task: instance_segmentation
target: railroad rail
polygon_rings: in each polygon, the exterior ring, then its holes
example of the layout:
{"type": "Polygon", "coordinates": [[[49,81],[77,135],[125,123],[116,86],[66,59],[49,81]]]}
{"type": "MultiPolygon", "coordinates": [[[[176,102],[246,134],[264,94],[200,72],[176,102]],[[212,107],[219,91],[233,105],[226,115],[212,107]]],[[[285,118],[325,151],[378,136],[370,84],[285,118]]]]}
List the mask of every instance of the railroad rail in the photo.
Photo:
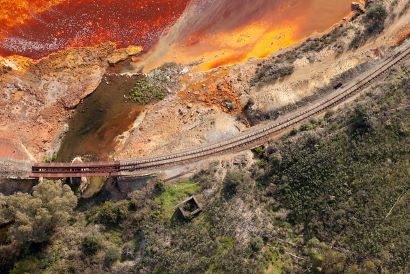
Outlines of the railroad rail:
{"type": "Polygon", "coordinates": [[[214,156],[237,151],[246,150],[264,143],[273,135],[283,130],[294,126],[312,117],[344,102],[354,94],[366,88],[367,87],[397,64],[408,57],[410,54],[410,44],[394,49],[393,53],[382,61],[372,69],[367,71],[345,86],[334,91],[323,98],[301,109],[286,115],[274,121],[267,122],[249,129],[228,140],[200,147],[178,152],[168,155],[153,157],[147,157],[125,161],[101,162],[77,163],[62,163],[36,164],[32,166],[31,177],[36,178],[40,177],[49,178],[81,177],[104,176],[120,176],[145,171],[158,169],[169,166],[188,163],[197,161],[214,156]]]}

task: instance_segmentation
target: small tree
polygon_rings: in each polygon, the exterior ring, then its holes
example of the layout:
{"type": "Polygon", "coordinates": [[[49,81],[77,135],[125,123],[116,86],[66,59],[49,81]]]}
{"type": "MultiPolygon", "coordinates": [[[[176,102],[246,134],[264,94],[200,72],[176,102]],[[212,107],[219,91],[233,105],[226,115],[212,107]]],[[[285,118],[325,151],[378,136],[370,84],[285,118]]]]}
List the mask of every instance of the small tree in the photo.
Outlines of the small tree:
{"type": "Polygon", "coordinates": [[[158,196],[162,194],[164,191],[165,193],[165,185],[163,181],[159,180],[158,180],[155,185],[154,188],[154,194],[158,196]]]}
{"type": "Polygon", "coordinates": [[[104,266],[107,268],[109,268],[116,262],[120,259],[120,253],[118,249],[113,247],[109,247],[105,255],[104,262],[104,266]]]}
{"type": "Polygon", "coordinates": [[[77,204],[77,199],[70,187],[59,182],[47,181],[43,181],[33,188],[33,194],[18,193],[10,196],[0,196],[0,221],[6,221],[13,222],[9,230],[10,238],[14,241],[20,244],[31,243],[39,243],[47,241],[50,236],[56,227],[64,225],[66,223],[77,204]]]}
{"type": "Polygon", "coordinates": [[[257,236],[258,237],[253,237],[250,242],[250,246],[251,248],[254,252],[258,252],[263,248],[264,244],[262,238],[261,238],[257,236]]]}
{"type": "Polygon", "coordinates": [[[97,213],[94,217],[94,222],[99,223],[109,226],[117,226],[123,222],[127,217],[129,212],[128,211],[128,202],[119,202],[115,203],[110,201],[107,201],[97,209],[97,213]]]}
{"type": "Polygon", "coordinates": [[[90,256],[95,255],[100,249],[101,251],[102,246],[100,238],[94,235],[88,235],[83,239],[81,244],[83,253],[88,256],[90,256]]]}
{"type": "Polygon", "coordinates": [[[355,109],[350,121],[350,126],[352,133],[360,135],[371,131],[373,127],[369,116],[368,111],[364,106],[357,106],[355,109]]]}
{"type": "Polygon", "coordinates": [[[387,13],[386,9],[382,4],[378,3],[377,4],[373,4],[367,11],[364,19],[367,26],[367,32],[370,34],[376,34],[382,32],[384,28],[384,24],[388,14],[387,13]]]}
{"type": "Polygon", "coordinates": [[[226,176],[225,176],[223,188],[223,193],[226,199],[227,198],[232,198],[237,192],[237,188],[242,181],[242,177],[240,173],[236,172],[228,172],[226,176]]]}

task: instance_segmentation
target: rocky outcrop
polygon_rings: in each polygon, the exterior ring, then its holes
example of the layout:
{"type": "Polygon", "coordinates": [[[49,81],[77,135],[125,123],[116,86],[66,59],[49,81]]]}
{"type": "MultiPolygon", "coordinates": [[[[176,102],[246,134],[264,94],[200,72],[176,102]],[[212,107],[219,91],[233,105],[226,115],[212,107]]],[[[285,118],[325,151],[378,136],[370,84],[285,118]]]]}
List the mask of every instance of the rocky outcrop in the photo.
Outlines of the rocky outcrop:
{"type": "Polygon", "coordinates": [[[107,58],[108,63],[112,65],[125,60],[129,57],[130,57],[139,53],[143,50],[143,48],[138,46],[129,46],[129,47],[122,49],[118,49],[107,58]]]}
{"type": "Polygon", "coordinates": [[[115,51],[115,44],[107,43],[94,48],[81,48],[71,49],[51,55],[34,63],[26,63],[9,59],[3,59],[2,66],[6,73],[0,73],[0,89],[2,93],[0,100],[0,138],[15,139],[20,141],[27,147],[28,151],[38,159],[42,161],[46,154],[52,154],[58,146],[59,139],[65,129],[67,121],[71,115],[71,109],[75,108],[83,99],[97,88],[108,66],[107,57],[115,51]]]}

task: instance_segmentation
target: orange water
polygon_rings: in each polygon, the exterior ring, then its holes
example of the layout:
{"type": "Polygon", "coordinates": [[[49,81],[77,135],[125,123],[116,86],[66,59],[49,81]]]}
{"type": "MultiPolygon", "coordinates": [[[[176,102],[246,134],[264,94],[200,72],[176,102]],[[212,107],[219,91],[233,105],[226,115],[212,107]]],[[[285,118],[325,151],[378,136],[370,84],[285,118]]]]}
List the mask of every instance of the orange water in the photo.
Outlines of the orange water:
{"type": "Polygon", "coordinates": [[[143,46],[145,54],[137,63],[149,69],[167,62],[189,63],[200,60],[204,69],[236,63],[254,57],[264,57],[281,48],[290,46],[315,33],[324,31],[350,13],[351,0],[185,0],[29,0],[2,0],[0,8],[0,55],[5,56],[16,54],[38,59],[51,53],[68,47],[91,46],[104,42],[113,41],[120,47],[135,45],[143,46]]]}

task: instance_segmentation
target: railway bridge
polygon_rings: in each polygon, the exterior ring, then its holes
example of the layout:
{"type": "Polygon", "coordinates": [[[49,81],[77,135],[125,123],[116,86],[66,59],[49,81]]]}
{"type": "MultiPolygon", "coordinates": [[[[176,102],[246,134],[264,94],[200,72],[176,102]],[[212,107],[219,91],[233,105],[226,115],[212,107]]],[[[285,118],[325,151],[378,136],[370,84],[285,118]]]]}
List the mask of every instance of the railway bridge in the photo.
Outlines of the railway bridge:
{"type": "Polygon", "coordinates": [[[375,66],[352,81],[339,88],[317,101],[307,106],[286,115],[274,121],[270,121],[248,129],[234,137],[217,143],[195,148],[189,149],[172,154],[154,157],[148,157],[124,161],[102,162],[74,163],[52,163],[48,164],[40,163],[32,166],[31,177],[36,178],[42,177],[47,178],[83,177],[102,176],[120,176],[145,171],[159,169],[168,166],[179,165],[204,159],[218,155],[246,150],[255,147],[264,143],[275,134],[289,128],[342,103],[348,98],[366,88],[387,72],[398,63],[410,56],[410,42],[400,47],[396,48],[391,54],[375,66]]]}

